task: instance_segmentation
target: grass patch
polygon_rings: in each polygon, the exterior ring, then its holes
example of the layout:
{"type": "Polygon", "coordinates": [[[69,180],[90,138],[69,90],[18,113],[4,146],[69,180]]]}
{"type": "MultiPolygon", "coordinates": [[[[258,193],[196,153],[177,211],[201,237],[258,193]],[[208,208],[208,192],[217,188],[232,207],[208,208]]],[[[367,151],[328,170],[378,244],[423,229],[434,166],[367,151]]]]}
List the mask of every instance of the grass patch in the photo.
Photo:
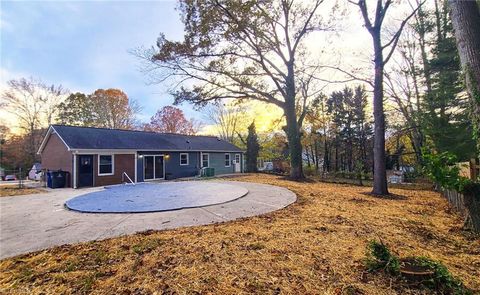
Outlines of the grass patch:
{"type": "Polygon", "coordinates": [[[133,252],[139,255],[142,255],[148,253],[152,251],[158,247],[164,242],[160,239],[152,238],[154,239],[147,239],[143,240],[139,243],[132,246],[131,248],[133,252]]]}
{"type": "MultiPolygon", "coordinates": [[[[430,294],[440,293],[426,287],[421,290],[416,286],[404,284],[392,288],[393,275],[364,271],[365,245],[373,239],[387,241],[389,245],[395,245],[395,251],[389,254],[399,257],[424,256],[441,262],[453,276],[461,280],[468,289],[480,291],[480,240],[460,230],[464,220],[454,212],[448,212],[448,203],[436,192],[422,190],[391,189],[393,194],[402,195],[405,199],[384,199],[366,195],[372,188],[317,182],[296,182],[265,174],[252,174],[228,180],[257,182],[285,187],[297,193],[298,201],[284,209],[265,215],[224,223],[162,231],[152,231],[100,241],[63,246],[0,261],[0,293],[20,293],[25,289],[30,294],[76,294],[80,293],[111,294],[226,294],[430,294]],[[435,208],[423,215],[423,208],[435,208]]],[[[376,248],[384,268],[393,264],[381,247],[376,248]]]]}

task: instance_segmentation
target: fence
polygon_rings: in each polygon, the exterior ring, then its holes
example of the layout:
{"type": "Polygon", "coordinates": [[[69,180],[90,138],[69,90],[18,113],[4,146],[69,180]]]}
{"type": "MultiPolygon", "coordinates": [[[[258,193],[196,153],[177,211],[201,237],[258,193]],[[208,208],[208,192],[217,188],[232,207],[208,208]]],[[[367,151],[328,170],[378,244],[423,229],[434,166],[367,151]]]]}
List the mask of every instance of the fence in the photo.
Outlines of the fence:
{"type": "Polygon", "coordinates": [[[24,188],[25,186],[32,187],[44,186],[43,170],[36,171],[33,169],[17,168],[19,169],[1,169],[0,172],[1,183],[4,185],[8,185],[17,186],[20,188],[24,188]]]}
{"type": "Polygon", "coordinates": [[[441,188],[441,193],[453,207],[457,210],[462,213],[464,213],[466,209],[465,206],[465,200],[464,195],[454,190],[442,189],[441,188]]]}
{"type": "Polygon", "coordinates": [[[470,228],[472,228],[475,232],[480,233],[480,196],[470,195],[465,195],[453,190],[441,188],[440,191],[442,195],[446,198],[451,205],[465,217],[465,225],[470,228]]]}

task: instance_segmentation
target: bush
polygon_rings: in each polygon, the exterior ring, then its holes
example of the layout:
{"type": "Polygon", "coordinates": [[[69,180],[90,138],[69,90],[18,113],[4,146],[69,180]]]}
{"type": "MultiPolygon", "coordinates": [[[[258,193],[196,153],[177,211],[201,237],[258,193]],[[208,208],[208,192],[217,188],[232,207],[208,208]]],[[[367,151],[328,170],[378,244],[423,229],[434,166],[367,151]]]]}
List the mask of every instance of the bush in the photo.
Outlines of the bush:
{"type": "Polygon", "coordinates": [[[317,171],[315,166],[313,165],[309,166],[304,166],[303,169],[305,175],[308,176],[313,176],[318,174],[318,171],[317,171]]]}
{"type": "Polygon", "coordinates": [[[365,265],[369,271],[375,271],[382,270],[391,275],[401,277],[406,280],[407,276],[402,276],[402,264],[405,268],[404,262],[409,261],[410,265],[412,262],[416,265],[423,267],[431,271],[432,275],[426,279],[419,282],[419,285],[443,294],[472,294],[472,292],[466,288],[460,280],[454,277],[443,264],[439,262],[426,257],[409,257],[405,259],[400,259],[390,251],[386,245],[381,242],[371,240],[367,245],[367,250],[366,257],[364,261],[365,265]]]}
{"type": "Polygon", "coordinates": [[[382,242],[378,242],[372,239],[367,246],[367,252],[365,262],[365,264],[369,271],[374,271],[383,269],[388,273],[396,275],[399,274],[400,266],[398,257],[392,254],[386,245],[385,246],[382,242]]]}
{"type": "Polygon", "coordinates": [[[422,150],[424,162],[424,171],[431,180],[446,189],[452,189],[462,193],[468,193],[472,192],[474,197],[476,192],[480,191],[480,184],[476,183],[470,179],[460,176],[459,171],[459,167],[456,165],[457,161],[457,157],[451,153],[447,152],[439,153],[433,153],[427,149],[422,150]]]}
{"type": "Polygon", "coordinates": [[[430,289],[434,290],[439,291],[443,294],[473,294],[468,290],[466,289],[461,281],[451,275],[446,266],[439,262],[426,257],[411,257],[418,265],[426,267],[432,271],[433,271],[433,275],[430,279],[422,281],[422,285],[430,289]]]}

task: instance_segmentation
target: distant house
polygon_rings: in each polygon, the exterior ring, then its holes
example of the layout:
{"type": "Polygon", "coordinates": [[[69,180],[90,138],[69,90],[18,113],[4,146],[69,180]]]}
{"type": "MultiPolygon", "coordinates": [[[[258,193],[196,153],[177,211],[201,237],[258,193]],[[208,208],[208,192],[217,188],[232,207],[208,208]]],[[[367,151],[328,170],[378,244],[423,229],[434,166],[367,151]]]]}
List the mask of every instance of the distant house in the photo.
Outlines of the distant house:
{"type": "Polygon", "coordinates": [[[213,136],[194,136],[138,131],[56,125],[51,125],[48,130],[38,151],[41,156],[41,164],[43,169],[68,171],[70,175],[69,185],[74,188],[117,184],[127,181],[127,176],[134,182],[140,182],[163,179],[171,179],[196,176],[200,174],[202,168],[214,168],[215,175],[243,172],[243,151],[239,148],[230,143],[213,136]]]}
{"type": "Polygon", "coordinates": [[[34,163],[28,174],[28,178],[31,180],[38,180],[38,181],[42,179],[42,168],[41,163],[34,163]]]}

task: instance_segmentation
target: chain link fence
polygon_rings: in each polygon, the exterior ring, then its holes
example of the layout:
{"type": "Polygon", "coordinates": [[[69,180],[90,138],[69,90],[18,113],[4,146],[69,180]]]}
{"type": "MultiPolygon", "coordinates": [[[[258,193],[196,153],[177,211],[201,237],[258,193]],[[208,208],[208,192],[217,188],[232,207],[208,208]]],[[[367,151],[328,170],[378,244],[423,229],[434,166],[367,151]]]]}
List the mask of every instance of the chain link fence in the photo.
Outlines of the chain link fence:
{"type": "Polygon", "coordinates": [[[37,169],[31,169],[20,168],[16,169],[4,169],[0,170],[0,185],[18,186],[18,188],[31,187],[45,187],[45,181],[44,173],[41,169],[35,170],[37,169]]]}

